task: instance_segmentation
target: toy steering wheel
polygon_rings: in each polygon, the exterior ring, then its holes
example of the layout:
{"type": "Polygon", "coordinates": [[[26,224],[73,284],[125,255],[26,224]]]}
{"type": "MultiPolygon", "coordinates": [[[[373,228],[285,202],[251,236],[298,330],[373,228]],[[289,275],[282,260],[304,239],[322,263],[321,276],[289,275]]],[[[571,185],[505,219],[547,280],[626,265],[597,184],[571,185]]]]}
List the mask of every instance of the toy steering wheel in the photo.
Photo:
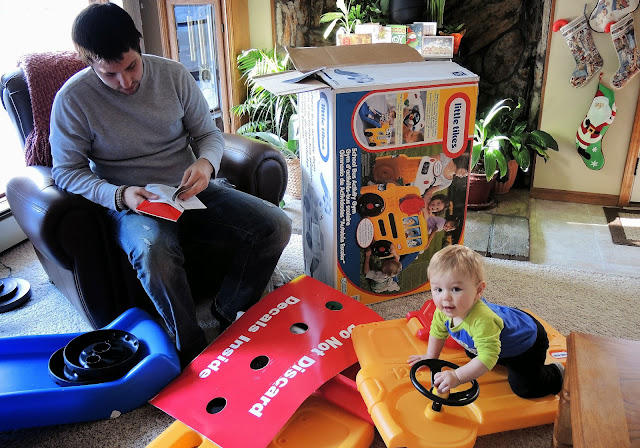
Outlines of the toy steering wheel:
{"type": "Polygon", "coordinates": [[[440,411],[442,405],[453,406],[464,406],[470,404],[478,398],[479,394],[479,383],[475,380],[471,381],[471,387],[463,391],[451,393],[448,398],[441,397],[431,392],[433,387],[435,374],[440,372],[444,366],[455,369],[460,366],[445,360],[437,359],[427,359],[419,361],[412,366],[410,373],[410,378],[413,385],[422,394],[434,402],[432,408],[435,411],[440,411]],[[417,370],[423,366],[428,366],[431,372],[431,386],[428,390],[417,380],[416,375],[417,370]]]}

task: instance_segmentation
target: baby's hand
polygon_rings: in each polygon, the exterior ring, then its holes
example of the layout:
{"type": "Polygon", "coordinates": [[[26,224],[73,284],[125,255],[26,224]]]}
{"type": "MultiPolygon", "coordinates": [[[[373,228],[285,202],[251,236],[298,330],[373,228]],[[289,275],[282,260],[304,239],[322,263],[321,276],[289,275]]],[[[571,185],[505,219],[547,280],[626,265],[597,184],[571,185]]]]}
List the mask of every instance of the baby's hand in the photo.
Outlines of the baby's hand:
{"type": "Polygon", "coordinates": [[[412,366],[418,362],[424,359],[430,359],[425,355],[411,355],[407,361],[408,364],[412,366]]]}
{"type": "Polygon", "coordinates": [[[437,387],[439,393],[445,393],[456,387],[461,384],[454,370],[444,370],[439,372],[434,375],[434,386],[437,387]]]}

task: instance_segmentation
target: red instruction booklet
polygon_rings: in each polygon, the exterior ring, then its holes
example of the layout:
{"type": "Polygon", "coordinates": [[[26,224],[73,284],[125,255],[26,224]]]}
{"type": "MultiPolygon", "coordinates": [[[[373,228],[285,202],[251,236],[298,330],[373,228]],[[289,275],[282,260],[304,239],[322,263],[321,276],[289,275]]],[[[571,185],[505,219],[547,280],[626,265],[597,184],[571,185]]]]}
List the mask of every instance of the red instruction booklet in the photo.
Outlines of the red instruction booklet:
{"type": "Polygon", "coordinates": [[[176,197],[177,188],[165,185],[157,184],[149,184],[144,187],[148,191],[157,194],[160,198],[153,200],[144,200],[136,209],[138,212],[176,222],[186,209],[203,209],[207,207],[195,196],[192,197],[185,201],[176,197]]]}

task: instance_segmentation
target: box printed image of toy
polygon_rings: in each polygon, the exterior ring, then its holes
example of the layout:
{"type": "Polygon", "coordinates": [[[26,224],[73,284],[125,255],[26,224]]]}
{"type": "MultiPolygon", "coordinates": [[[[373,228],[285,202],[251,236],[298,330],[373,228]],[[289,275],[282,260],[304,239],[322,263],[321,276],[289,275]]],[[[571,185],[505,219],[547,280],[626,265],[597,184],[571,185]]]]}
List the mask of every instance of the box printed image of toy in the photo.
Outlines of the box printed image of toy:
{"type": "Polygon", "coordinates": [[[440,104],[439,90],[430,89],[422,90],[417,90],[370,95],[367,100],[362,102],[356,112],[359,119],[355,120],[353,129],[359,146],[382,147],[412,146],[436,143],[440,137],[437,124],[440,104]]]}
{"type": "MultiPolygon", "coordinates": [[[[298,114],[306,118],[300,130],[300,156],[302,172],[303,246],[306,273],[365,304],[397,298],[429,289],[427,266],[432,256],[445,245],[461,243],[464,226],[470,149],[473,137],[478,89],[478,76],[449,61],[425,62],[410,48],[405,52],[413,64],[342,65],[321,70],[319,74],[324,85],[298,94],[298,114]]],[[[347,47],[354,51],[364,46],[347,47]]]]}
{"type": "Polygon", "coordinates": [[[468,88],[457,86],[453,88],[422,88],[370,93],[357,102],[353,115],[351,135],[355,142],[345,142],[337,160],[339,173],[345,174],[344,188],[341,174],[338,207],[342,220],[338,224],[340,241],[338,258],[343,279],[349,287],[359,290],[363,301],[371,302],[383,300],[391,294],[405,295],[410,292],[422,290],[428,282],[425,273],[431,256],[445,245],[459,243],[465,216],[470,146],[471,98],[475,98],[475,87],[468,88]],[[455,154],[443,145],[443,136],[447,131],[456,142],[455,154]],[[358,265],[351,259],[357,252],[361,259],[358,265]],[[355,143],[361,149],[350,148],[350,143],[355,143]],[[354,266],[360,267],[356,273],[354,266]]]}
{"type": "Polygon", "coordinates": [[[360,286],[375,293],[410,291],[423,285],[426,281],[424,273],[432,255],[446,245],[458,243],[464,216],[469,159],[468,150],[454,159],[445,155],[438,144],[429,147],[413,148],[402,151],[391,151],[380,154],[362,153],[363,181],[357,201],[357,210],[361,219],[356,230],[356,239],[360,247],[365,250],[360,286]]]}

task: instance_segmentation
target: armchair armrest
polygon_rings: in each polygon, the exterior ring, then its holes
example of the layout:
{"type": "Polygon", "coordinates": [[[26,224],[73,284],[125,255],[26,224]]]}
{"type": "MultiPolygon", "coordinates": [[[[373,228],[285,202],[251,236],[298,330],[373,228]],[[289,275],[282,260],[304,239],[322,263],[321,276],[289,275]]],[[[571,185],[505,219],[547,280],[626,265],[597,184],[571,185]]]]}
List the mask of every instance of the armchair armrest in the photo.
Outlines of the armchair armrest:
{"type": "Polygon", "coordinates": [[[225,149],[218,177],[225,177],[240,190],[278,205],[283,198],[287,182],[287,168],[283,155],[275,148],[267,143],[240,135],[224,133],[225,149]]]}
{"type": "MultiPolygon", "coordinates": [[[[102,211],[101,207],[80,196],[72,194],[57,187],[51,176],[51,168],[42,166],[32,166],[25,168],[23,173],[12,178],[8,183],[6,193],[13,214],[24,232],[32,243],[43,255],[68,269],[73,266],[73,260],[61,244],[61,234],[73,234],[71,229],[60,229],[62,222],[69,222],[66,218],[68,213],[91,215],[96,219],[84,221],[85,226],[90,222],[102,222],[100,215],[102,211]]],[[[83,229],[90,232],[92,229],[83,229]]]]}

